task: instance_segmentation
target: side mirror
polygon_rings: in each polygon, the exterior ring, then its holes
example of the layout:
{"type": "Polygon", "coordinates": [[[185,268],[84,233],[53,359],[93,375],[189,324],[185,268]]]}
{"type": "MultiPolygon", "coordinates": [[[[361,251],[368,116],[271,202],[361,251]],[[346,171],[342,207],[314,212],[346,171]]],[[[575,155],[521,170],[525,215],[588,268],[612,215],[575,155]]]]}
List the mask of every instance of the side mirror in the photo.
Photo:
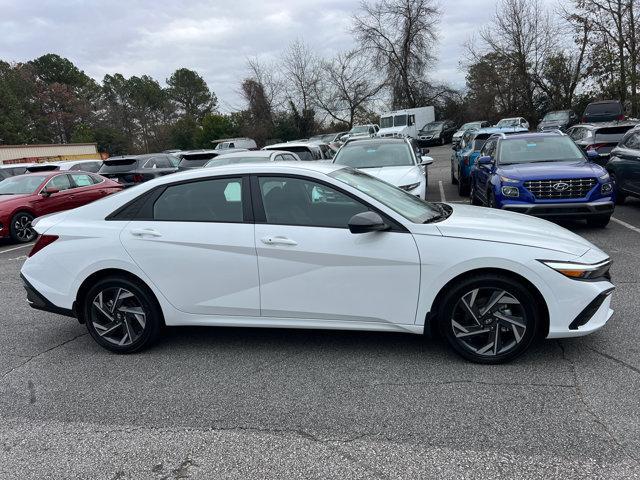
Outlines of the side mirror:
{"type": "Polygon", "coordinates": [[[60,190],[56,188],[52,187],[49,187],[47,188],[41,192],[41,195],[48,197],[59,192],[60,190]]]}
{"type": "Polygon", "coordinates": [[[378,213],[370,211],[357,214],[351,217],[348,224],[349,229],[351,233],[356,234],[378,231],[384,231],[390,228],[384,221],[382,217],[378,213]]]}
{"type": "Polygon", "coordinates": [[[426,166],[430,165],[434,163],[434,159],[432,157],[428,156],[422,155],[420,165],[426,166]]]}
{"type": "Polygon", "coordinates": [[[421,155],[423,156],[428,154],[430,150],[427,148],[422,148],[420,151],[421,155]]]}
{"type": "Polygon", "coordinates": [[[481,156],[483,157],[479,157],[476,162],[477,162],[478,165],[491,165],[493,162],[493,158],[490,156],[481,156]]]}
{"type": "Polygon", "coordinates": [[[590,149],[586,150],[586,155],[589,160],[593,160],[599,158],[599,153],[594,149],[590,149]]]}

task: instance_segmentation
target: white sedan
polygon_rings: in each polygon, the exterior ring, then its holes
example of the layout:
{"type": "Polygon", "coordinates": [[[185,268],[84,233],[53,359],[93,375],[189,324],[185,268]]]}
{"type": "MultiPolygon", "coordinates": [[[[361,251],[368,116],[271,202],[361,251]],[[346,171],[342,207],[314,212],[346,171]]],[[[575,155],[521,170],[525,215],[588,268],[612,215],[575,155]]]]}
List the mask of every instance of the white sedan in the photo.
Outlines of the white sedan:
{"type": "Polygon", "coordinates": [[[394,185],[422,199],[426,199],[428,179],[427,166],[433,163],[433,158],[424,156],[418,156],[414,147],[409,139],[389,138],[374,138],[372,139],[357,139],[351,140],[341,147],[334,157],[333,163],[339,165],[362,169],[367,173],[394,185]]]}
{"type": "Polygon", "coordinates": [[[422,334],[438,328],[456,351],[469,360],[485,363],[505,362],[524,352],[536,337],[552,338],[581,336],[602,328],[612,314],[608,256],[588,241],[552,223],[529,216],[471,206],[428,203],[359,170],[311,162],[270,162],[194,170],[161,177],[77,209],[43,217],[33,224],[40,235],[21,271],[31,307],[79,318],[99,345],[116,352],[133,352],[148,346],[159,336],[162,325],[189,325],[306,328],[383,331],[422,334]]]}

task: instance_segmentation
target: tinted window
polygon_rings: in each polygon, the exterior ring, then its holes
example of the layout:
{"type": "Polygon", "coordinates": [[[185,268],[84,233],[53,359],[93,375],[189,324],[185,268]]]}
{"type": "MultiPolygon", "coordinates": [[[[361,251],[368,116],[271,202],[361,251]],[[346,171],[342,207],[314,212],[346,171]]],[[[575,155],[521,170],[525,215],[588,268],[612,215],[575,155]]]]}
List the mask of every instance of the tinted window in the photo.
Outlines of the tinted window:
{"type": "Polygon", "coordinates": [[[76,171],[84,171],[96,173],[100,168],[101,166],[101,162],[87,162],[85,163],[81,163],[73,165],[69,168],[69,170],[76,171]]]}
{"type": "Polygon", "coordinates": [[[91,176],[90,175],[82,174],[73,174],[71,175],[72,177],[74,182],[77,187],[82,187],[89,186],[94,184],[94,182],[91,176]]]}
{"type": "Polygon", "coordinates": [[[624,126],[622,127],[616,127],[600,128],[595,131],[595,141],[600,142],[617,143],[623,138],[625,134],[630,128],[629,126],[624,126]]]}
{"type": "Polygon", "coordinates": [[[99,171],[99,173],[115,173],[128,172],[137,169],[137,159],[115,159],[113,160],[105,160],[102,166],[99,171]]]}
{"type": "Polygon", "coordinates": [[[297,154],[299,158],[303,161],[313,161],[318,159],[310,149],[306,147],[287,147],[283,148],[277,148],[280,150],[285,150],[293,152],[297,154]]]}
{"type": "Polygon", "coordinates": [[[168,159],[164,157],[154,157],[146,161],[143,167],[144,168],[156,169],[157,168],[169,168],[172,166],[168,159]]]}
{"type": "Polygon", "coordinates": [[[589,104],[585,110],[585,115],[618,115],[622,113],[622,108],[620,103],[616,102],[607,103],[589,104]]]}
{"type": "Polygon", "coordinates": [[[62,191],[71,188],[71,184],[68,176],[66,175],[59,175],[51,179],[47,184],[45,188],[54,188],[62,191]]]}
{"type": "Polygon", "coordinates": [[[177,185],[169,186],[155,202],[153,210],[154,220],[173,221],[227,222],[243,222],[241,178],[232,178],[230,179],[222,179],[206,180],[177,185]]]}
{"type": "Polygon", "coordinates": [[[353,215],[369,210],[366,206],[346,195],[328,186],[308,180],[284,177],[262,177],[259,182],[267,223],[275,224],[343,228],[347,228],[349,221],[353,215]]]}

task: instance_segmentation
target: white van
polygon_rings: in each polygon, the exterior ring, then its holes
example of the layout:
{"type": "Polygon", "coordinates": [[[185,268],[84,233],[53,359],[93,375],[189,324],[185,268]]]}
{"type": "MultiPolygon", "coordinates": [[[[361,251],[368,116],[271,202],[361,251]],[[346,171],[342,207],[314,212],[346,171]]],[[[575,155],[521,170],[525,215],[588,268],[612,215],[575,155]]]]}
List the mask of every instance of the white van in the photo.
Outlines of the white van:
{"type": "Polygon", "coordinates": [[[217,145],[215,146],[215,150],[239,149],[257,149],[257,145],[254,140],[246,137],[240,137],[238,138],[234,138],[217,140],[217,145]]]}
{"type": "Polygon", "coordinates": [[[425,125],[435,120],[435,110],[433,106],[415,108],[393,111],[382,114],[380,120],[380,129],[377,135],[379,137],[408,137],[416,139],[418,131],[425,125]]]}

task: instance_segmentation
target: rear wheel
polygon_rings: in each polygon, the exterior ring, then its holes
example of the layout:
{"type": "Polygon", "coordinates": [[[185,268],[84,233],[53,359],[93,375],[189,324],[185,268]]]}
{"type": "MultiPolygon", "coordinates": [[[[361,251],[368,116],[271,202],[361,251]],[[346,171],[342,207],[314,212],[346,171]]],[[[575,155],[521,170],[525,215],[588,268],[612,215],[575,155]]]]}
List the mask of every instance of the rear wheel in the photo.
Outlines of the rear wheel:
{"type": "Polygon", "coordinates": [[[13,240],[20,243],[27,243],[33,241],[37,236],[37,232],[32,228],[33,215],[27,212],[18,212],[12,217],[10,227],[10,235],[13,240]]]}
{"type": "Polygon", "coordinates": [[[84,300],[83,311],[89,333],[99,345],[111,351],[119,353],[133,353],[149,346],[157,339],[163,321],[161,310],[152,292],[145,286],[128,278],[119,276],[113,276],[98,281],[87,293],[84,300]]]}
{"type": "Polygon", "coordinates": [[[441,137],[440,140],[440,145],[443,146],[444,146],[446,142],[444,137],[441,137]]]}
{"type": "Polygon", "coordinates": [[[605,228],[610,221],[611,215],[596,215],[598,216],[588,217],[586,220],[588,226],[598,228],[605,228]]]}
{"type": "Polygon", "coordinates": [[[458,192],[459,196],[469,196],[470,192],[470,186],[468,181],[466,182],[463,181],[463,178],[460,170],[458,170],[458,192]]]}
{"type": "Polygon", "coordinates": [[[440,331],[456,352],[464,358],[477,363],[494,364],[510,361],[527,350],[538,333],[541,323],[541,319],[534,296],[521,282],[510,277],[493,274],[473,276],[462,281],[451,289],[441,303],[439,311],[439,321],[440,331]]]}

